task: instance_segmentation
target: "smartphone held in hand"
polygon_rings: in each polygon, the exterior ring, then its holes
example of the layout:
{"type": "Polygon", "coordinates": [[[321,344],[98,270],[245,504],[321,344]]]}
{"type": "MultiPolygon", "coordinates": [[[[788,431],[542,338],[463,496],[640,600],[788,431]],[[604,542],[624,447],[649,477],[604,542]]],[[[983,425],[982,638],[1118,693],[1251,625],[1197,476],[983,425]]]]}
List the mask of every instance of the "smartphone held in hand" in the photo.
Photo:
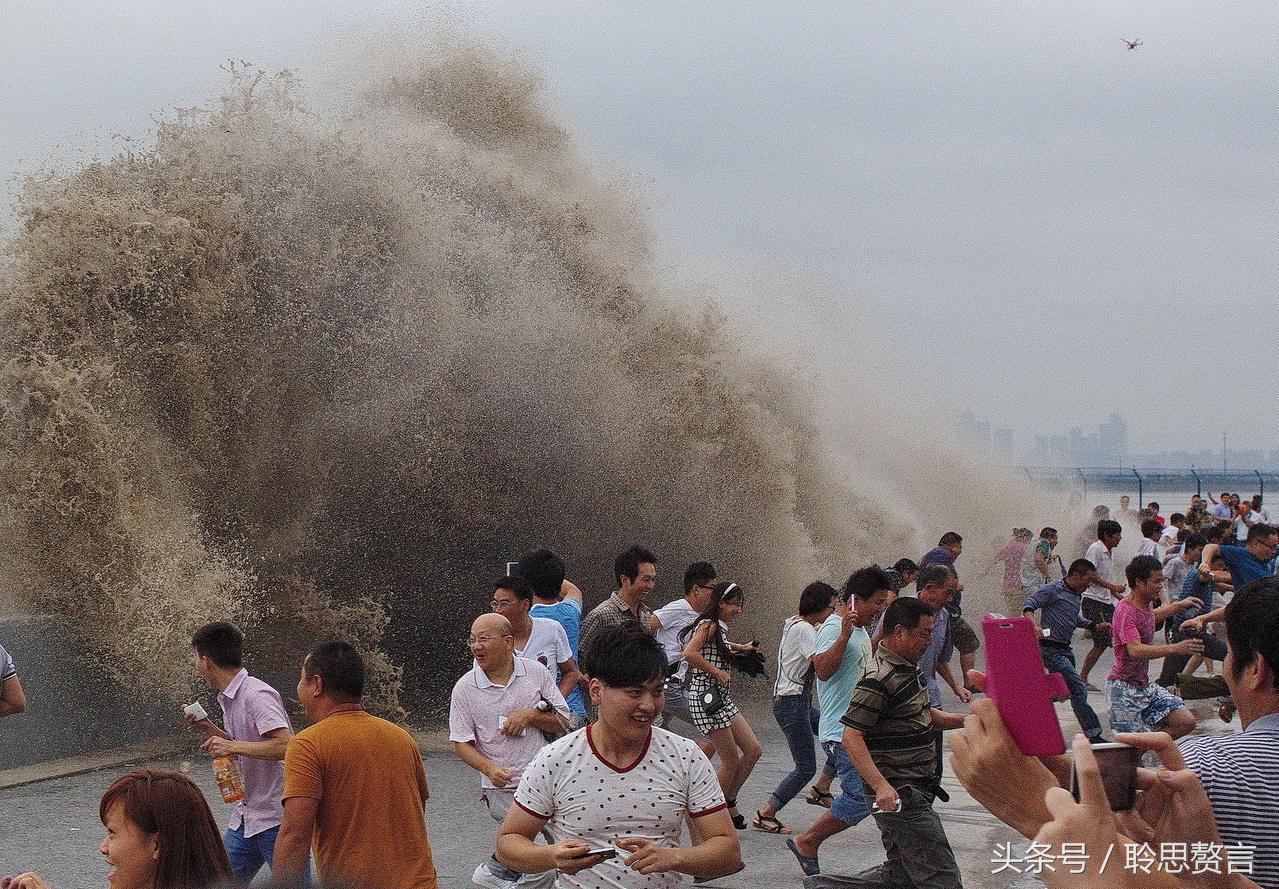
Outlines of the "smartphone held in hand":
{"type": "MultiPolygon", "coordinates": [[[[1144,751],[1140,748],[1120,743],[1102,743],[1092,745],[1092,751],[1097,760],[1101,777],[1112,811],[1128,811],[1134,807],[1137,788],[1137,769],[1144,751]]],[[[1079,783],[1074,764],[1072,762],[1071,775],[1071,792],[1077,802],[1081,799],[1079,783]]]]}

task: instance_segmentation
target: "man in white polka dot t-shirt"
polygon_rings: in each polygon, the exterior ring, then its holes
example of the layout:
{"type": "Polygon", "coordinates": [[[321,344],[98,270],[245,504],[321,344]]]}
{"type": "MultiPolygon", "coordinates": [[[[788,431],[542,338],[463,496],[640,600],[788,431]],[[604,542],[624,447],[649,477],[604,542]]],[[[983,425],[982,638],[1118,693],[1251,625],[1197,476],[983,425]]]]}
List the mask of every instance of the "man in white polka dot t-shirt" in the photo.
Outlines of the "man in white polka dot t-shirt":
{"type": "Polygon", "coordinates": [[[741,869],[740,847],[712,765],[694,742],[656,727],[664,700],[665,653],[655,639],[636,624],[602,630],[600,643],[592,652],[590,695],[599,715],[596,722],[543,748],[527,767],[498,837],[497,856],[506,867],[527,873],[558,869],[557,886],[575,889],[660,889],[681,884],[681,874],[705,877],[721,876],[741,869]],[[700,841],[691,846],[679,846],[685,814],[696,820],[700,841]],[[545,826],[554,844],[538,846],[533,840],[545,826]],[[615,855],[585,855],[589,849],[615,849],[615,855]]]}

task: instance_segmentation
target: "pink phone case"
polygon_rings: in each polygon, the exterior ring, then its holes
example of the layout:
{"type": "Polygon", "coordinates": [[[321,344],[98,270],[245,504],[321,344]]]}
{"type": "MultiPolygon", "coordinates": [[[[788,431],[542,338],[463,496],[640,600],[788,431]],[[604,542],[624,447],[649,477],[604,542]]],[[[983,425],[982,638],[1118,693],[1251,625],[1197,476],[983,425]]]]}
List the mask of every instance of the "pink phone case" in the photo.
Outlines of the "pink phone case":
{"type": "Polygon", "coordinates": [[[1022,752],[1029,756],[1043,756],[1065,753],[1065,742],[1052,699],[1069,694],[1061,674],[1046,672],[1032,620],[1025,617],[1006,617],[987,613],[982,620],[986,661],[986,693],[996,703],[1003,721],[1022,752]]]}

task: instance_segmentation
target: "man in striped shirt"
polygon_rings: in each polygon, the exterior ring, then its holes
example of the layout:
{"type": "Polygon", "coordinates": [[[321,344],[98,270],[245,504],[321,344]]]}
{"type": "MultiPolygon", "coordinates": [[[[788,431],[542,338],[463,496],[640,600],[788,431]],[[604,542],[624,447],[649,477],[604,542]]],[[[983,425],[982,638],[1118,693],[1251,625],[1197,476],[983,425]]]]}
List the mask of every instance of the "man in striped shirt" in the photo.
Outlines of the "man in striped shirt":
{"type": "Polygon", "coordinates": [[[935,617],[931,609],[917,598],[898,598],[885,613],[881,641],[871,664],[855,690],[844,718],[843,746],[865,783],[867,798],[875,801],[873,812],[887,856],[885,863],[850,877],[817,875],[805,879],[807,889],[885,886],[926,886],[930,889],[960,889],[960,873],[942,824],[931,805],[937,794],[937,731],[963,727],[963,717],[930,707],[926,683],[916,664],[931,642],[935,617]]]}
{"type": "Polygon", "coordinates": [[[1211,802],[1221,836],[1227,844],[1242,844],[1255,848],[1250,878],[1264,889],[1279,889],[1279,831],[1274,828],[1274,789],[1279,786],[1279,578],[1271,577],[1254,581],[1238,590],[1224,612],[1229,650],[1221,672],[1232,694],[1244,730],[1237,733],[1200,735],[1183,738],[1178,745],[1187,766],[1199,776],[1211,802]]]}

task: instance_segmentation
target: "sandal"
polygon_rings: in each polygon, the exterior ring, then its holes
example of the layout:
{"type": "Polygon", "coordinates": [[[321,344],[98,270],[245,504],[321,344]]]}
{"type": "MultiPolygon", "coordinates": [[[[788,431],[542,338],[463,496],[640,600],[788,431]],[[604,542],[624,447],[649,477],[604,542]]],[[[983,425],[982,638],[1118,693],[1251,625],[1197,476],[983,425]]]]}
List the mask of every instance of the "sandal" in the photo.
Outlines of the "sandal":
{"type": "MultiPolygon", "coordinates": [[[[730,816],[735,829],[740,830],[746,830],[748,825],[744,816],[739,813],[734,814],[730,811],[730,816]]],[[[726,801],[727,806],[730,810],[736,808],[737,801],[734,799],[726,801]]]]}
{"type": "Polygon", "coordinates": [[[786,844],[798,861],[802,871],[807,876],[815,876],[820,874],[820,866],[817,856],[807,856],[800,852],[794,840],[795,839],[787,839],[786,844]]]}
{"type": "Polygon", "coordinates": [[[805,800],[809,804],[829,809],[833,803],[834,795],[828,792],[824,792],[814,786],[810,788],[805,800]]]}
{"type": "Polygon", "coordinates": [[[790,834],[793,832],[783,824],[774,816],[764,816],[758,809],[751,824],[755,829],[772,834],[790,834]]]}

